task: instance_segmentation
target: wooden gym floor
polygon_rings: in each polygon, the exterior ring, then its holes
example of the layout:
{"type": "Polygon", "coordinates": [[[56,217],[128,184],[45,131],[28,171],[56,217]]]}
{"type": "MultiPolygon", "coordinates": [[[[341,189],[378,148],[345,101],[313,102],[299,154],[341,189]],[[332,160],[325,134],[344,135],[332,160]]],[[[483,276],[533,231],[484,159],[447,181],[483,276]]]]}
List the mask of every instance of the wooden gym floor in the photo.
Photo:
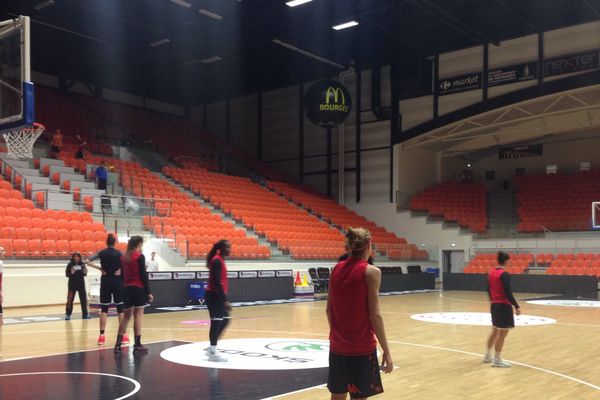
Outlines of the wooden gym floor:
{"type": "MultiPolygon", "coordinates": [[[[446,312],[488,312],[487,295],[477,292],[435,292],[428,293],[380,297],[396,370],[383,378],[385,392],[376,399],[600,399],[600,345],[600,308],[582,308],[534,305],[521,301],[524,314],[553,318],[558,322],[549,325],[518,327],[508,336],[503,358],[514,362],[512,369],[495,369],[481,363],[481,355],[489,328],[484,326],[444,324],[417,321],[410,318],[412,314],[446,312]]],[[[130,398],[148,399],[165,398],[156,382],[157,376],[145,374],[154,369],[158,359],[150,358],[142,363],[133,362],[125,369],[116,369],[111,347],[115,337],[116,318],[109,318],[107,333],[107,351],[97,351],[98,319],[82,321],[76,313],[72,321],[34,322],[5,325],[0,329],[0,398],[8,400],[19,398],[34,398],[23,393],[21,397],[10,391],[11,380],[1,375],[31,371],[52,371],[52,363],[62,363],[53,370],[87,371],[129,376],[139,381],[142,391],[130,398]],[[77,352],[63,364],[65,353],[77,352]],[[37,358],[54,354],[57,358],[37,358]],[[87,355],[87,360],[81,360],[80,354],[87,355]]],[[[326,340],[328,331],[323,301],[318,302],[234,308],[234,318],[223,339],[252,338],[296,338],[326,340]]],[[[323,370],[310,376],[297,370],[298,380],[294,381],[294,373],[281,373],[276,380],[258,374],[253,388],[246,393],[228,394],[213,387],[204,389],[198,376],[177,382],[181,396],[175,391],[170,393],[171,398],[185,398],[185,387],[195,387],[195,392],[186,398],[221,399],[256,399],[271,398],[295,400],[328,399],[329,395],[323,384],[323,370]],[[285,379],[295,384],[285,385],[285,379]]],[[[157,342],[150,347],[151,357],[157,357],[162,349],[184,343],[207,340],[208,325],[184,325],[181,321],[209,319],[206,310],[147,314],[144,321],[143,342],[157,342]]],[[[5,310],[5,318],[61,314],[62,306],[5,310]]],[[[253,373],[233,374],[222,373],[219,383],[225,389],[243,376],[248,377],[253,373]]],[[[12,382],[22,387],[35,387],[40,376],[23,379],[14,376],[12,382]]],[[[112,399],[116,396],[99,391],[85,398],[112,399]]],[[[542,296],[519,294],[517,299],[530,299],[542,296]]],[[[53,387],[48,387],[45,398],[53,398],[53,387]]],[[[57,395],[70,399],[69,391],[57,395]]],[[[65,380],[64,385],[74,386],[74,381],[65,380]]],[[[207,369],[195,367],[195,371],[207,369]]],[[[167,365],[176,365],[162,360],[167,365]]]]}

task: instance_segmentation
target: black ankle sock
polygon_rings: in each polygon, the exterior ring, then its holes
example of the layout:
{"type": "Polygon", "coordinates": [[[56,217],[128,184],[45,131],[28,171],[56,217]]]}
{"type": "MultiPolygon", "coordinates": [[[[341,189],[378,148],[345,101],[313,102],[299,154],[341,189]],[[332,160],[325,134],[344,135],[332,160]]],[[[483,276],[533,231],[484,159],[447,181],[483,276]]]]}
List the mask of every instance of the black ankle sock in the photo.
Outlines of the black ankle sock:
{"type": "Polygon", "coordinates": [[[135,335],[135,346],[142,346],[141,341],[141,335],[135,335]]]}
{"type": "Polygon", "coordinates": [[[100,330],[100,335],[104,335],[105,331],[106,330],[100,330]]]}
{"type": "Polygon", "coordinates": [[[116,346],[121,346],[123,335],[119,334],[118,336],[117,334],[117,339],[115,347],[116,346]]]}

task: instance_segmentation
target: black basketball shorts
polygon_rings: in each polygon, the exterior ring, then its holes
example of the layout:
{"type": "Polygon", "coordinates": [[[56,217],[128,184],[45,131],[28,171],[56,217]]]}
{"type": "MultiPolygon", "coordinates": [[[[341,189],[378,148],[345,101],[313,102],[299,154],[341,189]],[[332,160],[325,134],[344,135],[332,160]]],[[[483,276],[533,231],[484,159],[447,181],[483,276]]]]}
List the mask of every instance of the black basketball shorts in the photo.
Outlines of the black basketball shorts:
{"type": "Polygon", "coordinates": [[[148,306],[148,297],[144,289],[136,286],[124,286],[123,291],[123,303],[124,309],[128,309],[133,307],[140,308],[148,306]]]}
{"type": "Polygon", "coordinates": [[[492,303],[491,307],[492,325],[497,328],[502,329],[511,329],[515,327],[514,317],[512,305],[508,304],[500,303],[492,303]]]}
{"type": "Polygon", "coordinates": [[[115,276],[105,276],[101,278],[100,297],[100,301],[101,305],[110,305],[112,301],[116,305],[123,305],[123,286],[121,277],[115,276]]]}
{"type": "Polygon", "coordinates": [[[361,398],[370,397],[378,394],[383,393],[383,388],[380,373],[377,351],[374,351],[372,354],[360,356],[348,356],[340,355],[330,352],[329,359],[329,374],[327,387],[332,394],[338,394],[349,393],[351,398],[361,398]]]}

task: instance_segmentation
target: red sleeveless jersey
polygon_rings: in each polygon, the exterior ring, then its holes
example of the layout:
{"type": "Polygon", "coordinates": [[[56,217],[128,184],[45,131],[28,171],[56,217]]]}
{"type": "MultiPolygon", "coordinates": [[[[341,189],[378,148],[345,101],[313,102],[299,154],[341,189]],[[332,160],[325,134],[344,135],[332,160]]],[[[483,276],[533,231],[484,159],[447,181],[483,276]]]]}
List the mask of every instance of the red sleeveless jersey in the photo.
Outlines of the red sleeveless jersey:
{"type": "Polygon", "coordinates": [[[508,299],[505,293],[504,283],[501,280],[501,275],[507,271],[501,268],[495,268],[489,272],[488,277],[489,290],[492,303],[498,303],[511,305],[511,303],[508,299]]]}
{"type": "Polygon", "coordinates": [[[213,292],[219,292],[216,284],[213,268],[216,267],[213,265],[216,260],[220,261],[221,266],[220,275],[220,282],[223,289],[225,295],[229,294],[228,293],[228,285],[227,268],[224,259],[219,255],[215,255],[212,259],[210,263],[210,271],[208,283],[206,290],[213,292]]]}
{"type": "Polygon", "coordinates": [[[125,257],[122,258],[122,270],[124,281],[124,286],[133,286],[137,287],[144,288],[144,285],[141,278],[141,273],[139,265],[139,259],[142,253],[138,251],[132,251],[130,255],[129,261],[126,261],[125,257]]]}
{"type": "Polygon", "coordinates": [[[338,263],[331,274],[329,286],[329,307],[331,316],[330,349],[333,353],[341,355],[371,355],[376,348],[377,344],[374,330],[370,321],[368,299],[368,288],[366,278],[367,261],[351,257],[338,263]]]}

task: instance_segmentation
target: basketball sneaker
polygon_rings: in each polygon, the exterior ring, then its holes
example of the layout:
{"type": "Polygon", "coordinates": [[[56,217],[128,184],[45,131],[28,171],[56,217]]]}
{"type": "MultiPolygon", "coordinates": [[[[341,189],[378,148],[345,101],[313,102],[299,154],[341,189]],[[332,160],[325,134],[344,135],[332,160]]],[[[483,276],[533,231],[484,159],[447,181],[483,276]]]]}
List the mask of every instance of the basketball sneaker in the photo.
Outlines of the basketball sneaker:
{"type": "Polygon", "coordinates": [[[91,316],[87,314],[85,315],[84,316],[83,314],[82,319],[86,320],[91,319],[91,316]]]}
{"type": "Polygon", "coordinates": [[[501,368],[511,368],[511,364],[508,363],[501,359],[494,359],[491,365],[492,367],[501,368]]]}
{"type": "Polygon", "coordinates": [[[98,341],[98,345],[104,345],[106,341],[105,335],[104,334],[100,334],[102,335],[99,335],[98,341]]]}
{"type": "Polygon", "coordinates": [[[128,345],[130,344],[130,340],[127,334],[125,333],[122,338],[122,344],[124,345],[128,345]]]}
{"type": "Polygon", "coordinates": [[[69,315],[65,315],[65,320],[71,320],[71,316],[69,315]]]}
{"type": "Polygon", "coordinates": [[[493,360],[492,356],[489,354],[485,354],[482,361],[487,364],[491,363],[493,360]]]}
{"type": "Polygon", "coordinates": [[[223,357],[218,351],[213,352],[210,352],[208,357],[208,361],[213,362],[227,362],[227,358],[223,357]]]}
{"type": "Polygon", "coordinates": [[[136,353],[146,353],[148,352],[148,348],[142,345],[134,345],[133,352],[136,353]]]}

